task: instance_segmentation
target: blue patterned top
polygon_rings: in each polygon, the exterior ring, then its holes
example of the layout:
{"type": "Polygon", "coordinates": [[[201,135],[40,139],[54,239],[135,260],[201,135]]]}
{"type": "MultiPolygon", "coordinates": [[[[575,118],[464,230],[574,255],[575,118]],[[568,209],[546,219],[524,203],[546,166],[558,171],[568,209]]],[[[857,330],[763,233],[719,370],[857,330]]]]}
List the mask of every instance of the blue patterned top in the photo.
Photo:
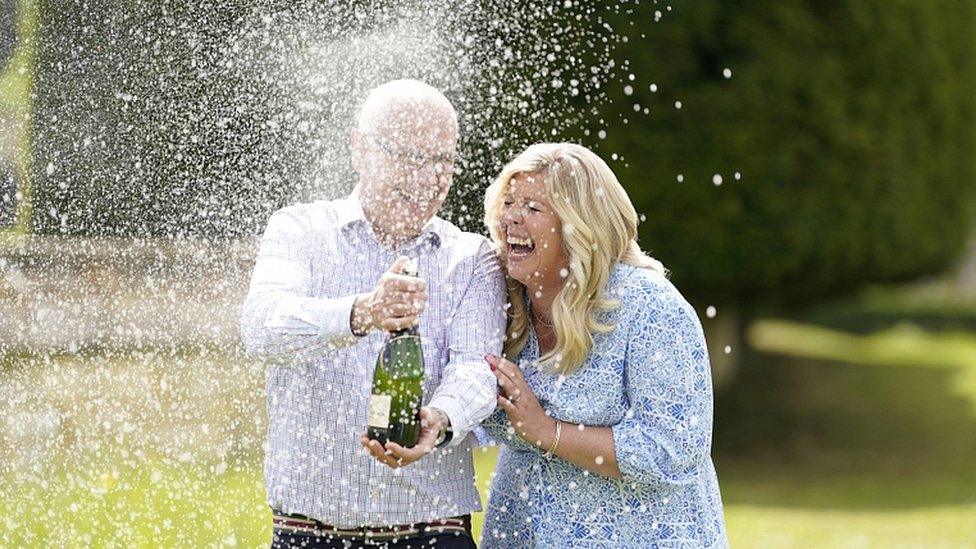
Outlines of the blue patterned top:
{"type": "Polygon", "coordinates": [[[543,408],[555,418],[575,424],[612,427],[616,457],[624,479],[614,479],[589,472],[556,456],[547,461],[538,449],[516,438],[503,410],[499,408],[482,424],[486,434],[503,445],[493,481],[481,543],[483,547],[724,547],[728,545],[717,478],[710,455],[713,403],[709,361],[701,325],[693,309],[668,280],[655,271],[619,264],[612,271],[606,290],[622,302],[617,310],[602,314],[602,321],[611,321],[618,327],[610,333],[596,335],[591,351],[580,370],[568,376],[554,375],[538,367],[539,347],[533,331],[516,361],[543,408]]]}

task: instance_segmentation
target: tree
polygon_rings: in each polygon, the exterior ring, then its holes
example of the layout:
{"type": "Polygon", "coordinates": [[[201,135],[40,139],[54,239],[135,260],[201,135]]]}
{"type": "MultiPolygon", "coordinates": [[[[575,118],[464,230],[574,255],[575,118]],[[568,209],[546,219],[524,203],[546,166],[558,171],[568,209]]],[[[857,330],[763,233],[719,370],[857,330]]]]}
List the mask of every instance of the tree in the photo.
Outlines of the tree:
{"type": "Polygon", "coordinates": [[[614,102],[595,112],[593,132],[581,137],[607,154],[619,153],[618,173],[646,220],[641,228],[642,242],[673,270],[675,280],[699,301],[741,307],[800,305],[873,283],[902,281],[945,270],[963,250],[976,214],[976,96],[972,93],[976,68],[976,7],[973,2],[790,2],[685,3],[664,14],[660,23],[629,26],[630,21],[650,21],[657,6],[642,6],[612,19],[615,30],[629,38],[617,47],[622,82],[608,90],[614,102]]]}
{"type": "Polygon", "coordinates": [[[605,77],[607,69],[599,62],[581,72],[574,65],[583,49],[595,53],[598,62],[608,54],[607,30],[589,25],[598,19],[591,8],[505,0],[453,2],[370,0],[341,3],[263,1],[130,3],[122,0],[41,2],[33,138],[34,230],[40,233],[82,235],[182,235],[235,236],[259,234],[272,210],[297,200],[334,197],[348,192],[355,179],[348,162],[348,134],[357,104],[368,89],[390,79],[408,77],[422,79],[444,91],[460,113],[462,159],[445,215],[470,230],[483,230],[480,213],[483,189],[506,160],[530,143],[580,122],[580,114],[569,101],[570,78],[605,77]]]}

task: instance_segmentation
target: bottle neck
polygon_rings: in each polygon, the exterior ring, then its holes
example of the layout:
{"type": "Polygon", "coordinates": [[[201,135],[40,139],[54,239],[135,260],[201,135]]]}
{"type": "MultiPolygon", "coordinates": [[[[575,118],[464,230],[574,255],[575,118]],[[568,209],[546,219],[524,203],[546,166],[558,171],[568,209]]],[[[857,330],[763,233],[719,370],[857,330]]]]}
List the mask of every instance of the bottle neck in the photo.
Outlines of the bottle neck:
{"type": "Polygon", "coordinates": [[[412,326],[405,329],[393,331],[390,332],[390,339],[411,335],[409,336],[419,336],[419,332],[417,326],[412,326]]]}
{"type": "MultiPolygon", "coordinates": [[[[390,333],[390,339],[406,336],[419,336],[417,325],[412,326],[404,329],[392,331],[390,333]]],[[[402,269],[402,274],[409,277],[417,277],[418,273],[416,263],[413,259],[402,269]]]]}

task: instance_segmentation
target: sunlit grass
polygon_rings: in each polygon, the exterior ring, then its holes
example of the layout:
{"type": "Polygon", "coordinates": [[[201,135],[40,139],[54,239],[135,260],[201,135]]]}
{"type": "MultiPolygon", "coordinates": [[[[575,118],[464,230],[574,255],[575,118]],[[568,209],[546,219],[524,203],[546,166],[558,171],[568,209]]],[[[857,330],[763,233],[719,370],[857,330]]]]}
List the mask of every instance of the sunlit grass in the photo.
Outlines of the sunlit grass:
{"type": "MultiPolygon", "coordinates": [[[[475,468],[477,484],[482,500],[483,509],[487,510],[487,497],[496,463],[498,451],[498,447],[484,447],[475,450],[474,455],[475,468]]],[[[473,514],[472,521],[472,527],[475,539],[479,541],[483,528],[485,512],[473,514]]]]}
{"type": "MultiPolygon", "coordinates": [[[[874,296],[840,314],[820,314],[817,318],[846,325],[879,312],[887,316],[878,329],[853,332],[795,321],[767,320],[756,322],[747,331],[747,340],[755,351],[778,357],[770,367],[803,370],[791,386],[777,388],[793,392],[782,398],[799,402],[798,407],[816,406],[802,417],[809,455],[801,450],[751,462],[748,457],[722,456],[720,472],[730,538],[735,547],[972,547],[976,539],[976,467],[972,426],[976,420],[976,334],[970,331],[924,329],[906,320],[917,314],[931,323],[934,311],[923,302],[899,295],[889,304],[874,296]]],[[[972,316],[973,309],[961,306],[944,313],[947,325],[972,316]]]]}
{"type": "MultiPolygon", "coordinates": [[[[85,469],[0,477],[0,490],[5,496],[0,502],[0,547],[87,547],[94,546],[143,547],[203,547],[222,546],[267,547],[271,540],[271,513],[265,501],[265,493],[259,463],[251,462],[244,468],[220,466],[200,467],[156,457],[136,462],[138,466],[126,465],[127,460],[119,455],[110,460],[87,459],[85,469]]],[[[497,449],[475,452],[478,485],[484,498],[488,479],[494,468],[497,449]]],[[[478,513],[473,517],[475,535],[480,536],[484,513],[478,513]]]]}
{"type": "MultiPolygon", "coordinates": [[[[4,533],[0,538],[0,545],[15,547],[59,546],[64,547],[114,546],[119,547],[206,547],[221,546],[266,547],[270,541],[270,513],[265,503],[263,483],[257,463],[245,469],[228,468],[224,470],[150,460],[128,469],[121,458],[105,465],[91,460],[89,470],[65,472],[48,477],[46,485],[36,480],[14,486],[8,478],[0,484],[6,496],[0,506],[4,533]]],[[[815,484],[784,487],[773,497],[782,499],[777,505],[726,504],[726,515],[731,543],[737,547],[964,547],[976,537],[976,503],[905,509],[848,509],[845,501],[850,497],[843,486],[831,485],[836,509],[807,508],[802,504],[808,496],[821,497],[815,484]]],[[[494,467],[495,450],[476,452],[478,484],[484,494],[485,481],[494,467]]],[[[755,490],[747,477],[722,484],[726,502],[738,500],[740,494],[755,490]]],[[[483,514],[475,515],[475,534],[480,536],[483,514]]],[[[927,490],[926,484],[918,484],[915,490],[927,490]]]]}
{"type": "Polygon", "coordinates": [[[944,506],[894,511],[851,510],[847,509],[829,510],[813,510],[800,507],[776,507],[741,505],[728,506],[726,511],[731,547],[822,548],[970,548],[976,540],[976,504],[967,506],[944,506]]]}
{"type": "MultiPolygon", "coordinates": [[[[232,353],[200,349],[178,352],[146,350],[129,353],[111,353],[8,356],[2,363],[0,387],[8,402],[1,415],[8,464],[0,470],[0,546],[266,547],[270,541],[270,513],[265,502],[260,460],[264,399],[261,368],[232,353]],[[55,412],[60,413],[59,434],[37,423],[55,412]]],[[[951,414],[976,398],[971,373],[976,367],[976,334],[960,331],[927,331],[905,324],[861,334],[792,321],[764,320],[749,328],[748,340],[779,368],[806,368],[822,383],[857,382],[855,387],[790,387],[796,397],[827,404],[854,396],[868,404],[916,399],[894,413],[936,414],[923,422],[822,426],[832,438],[855,441],[843,453],[812,443],[799,460],[730,455],[716,456],[730,539],[734,547],[968,547],[976,537],[976,463],[957,456],[973,446],[965,441],[976,413],[951,414]],[[901,439],[889,458],[897,463],[880,466],[888,439],[901,439]],[[933,379],[926,387],[899,387],[896,395],[888,394],[894,384],[933,379]],[[825,375],[839,367],[865,374],[856,378],[825,375]],[[950,445],[930,444],[946,433],[964,441],[950,445]],[[875,430],[885,443],[879,447],[858,447],[871,441],[875,430]]],[[[477,485],[485,498],[497,454],[494,448],[475,451],[477,485]]],[[[475,534],[480,536],[484,515],[474,516],[475,534]]]]}
{"type": "Polygon", "coordinates": [[[766,320],[754,323],[747,332],[747,338],[751,346],[758,351],[801,358],[835,361],[872,366],[946,369],[955,373],[953,390],[971,400],[976,416],[976,336],[966,332],[949,332],[933,333],[909,324],[904,324],[867,335],[858,335],[816,326],[781,320],[766,320]]]}
{"type": "Polygon", "coordinates": [[[243,470],[204,468],[152,459],[139,462],[137,467],[126,466],[122,458],[105,462],[91,460],[85,470],[55,471],[44,480],[34,477],[27,482],[13,482],[11,478],[4,479],[0,485],[5,496],[0,504],[1,525],[0,547],[157,547],[268,546],[271,540],[270,513],[264,501],[264,489],[260,475],[253,466],[243,470]]]}
{"type": "Polygon", "coordinates": [[[866,336],[853,335],[839,331],[801,323],[778,320],[765,320],[754,323],[747,332],[749,342],[756,350],[799,357],[841,361],[858,364],[945,368],[960,368],[976,365],[976,337],[968,333],[930,333],[908,324],[866,336]]]}

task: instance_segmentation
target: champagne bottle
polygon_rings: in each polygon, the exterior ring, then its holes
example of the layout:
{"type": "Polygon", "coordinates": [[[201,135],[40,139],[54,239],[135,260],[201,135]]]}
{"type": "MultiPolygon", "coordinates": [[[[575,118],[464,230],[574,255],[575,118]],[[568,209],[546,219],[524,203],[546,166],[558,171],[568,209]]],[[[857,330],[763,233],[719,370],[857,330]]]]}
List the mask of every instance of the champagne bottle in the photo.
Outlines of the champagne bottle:
{"type": "MultiPolygon", "coordinates": [[[[409,449],[417,444],[420,432],[420,411],[424,370],[424,361],[418,329],[414,326],[402,330],[391,332],[376,361],[367,420],[367,436],[384,444],[389,440],[409,449]]],[[[408,276],[417,276],[416,266],[410,265],[402,273],[408,276]]]]}

